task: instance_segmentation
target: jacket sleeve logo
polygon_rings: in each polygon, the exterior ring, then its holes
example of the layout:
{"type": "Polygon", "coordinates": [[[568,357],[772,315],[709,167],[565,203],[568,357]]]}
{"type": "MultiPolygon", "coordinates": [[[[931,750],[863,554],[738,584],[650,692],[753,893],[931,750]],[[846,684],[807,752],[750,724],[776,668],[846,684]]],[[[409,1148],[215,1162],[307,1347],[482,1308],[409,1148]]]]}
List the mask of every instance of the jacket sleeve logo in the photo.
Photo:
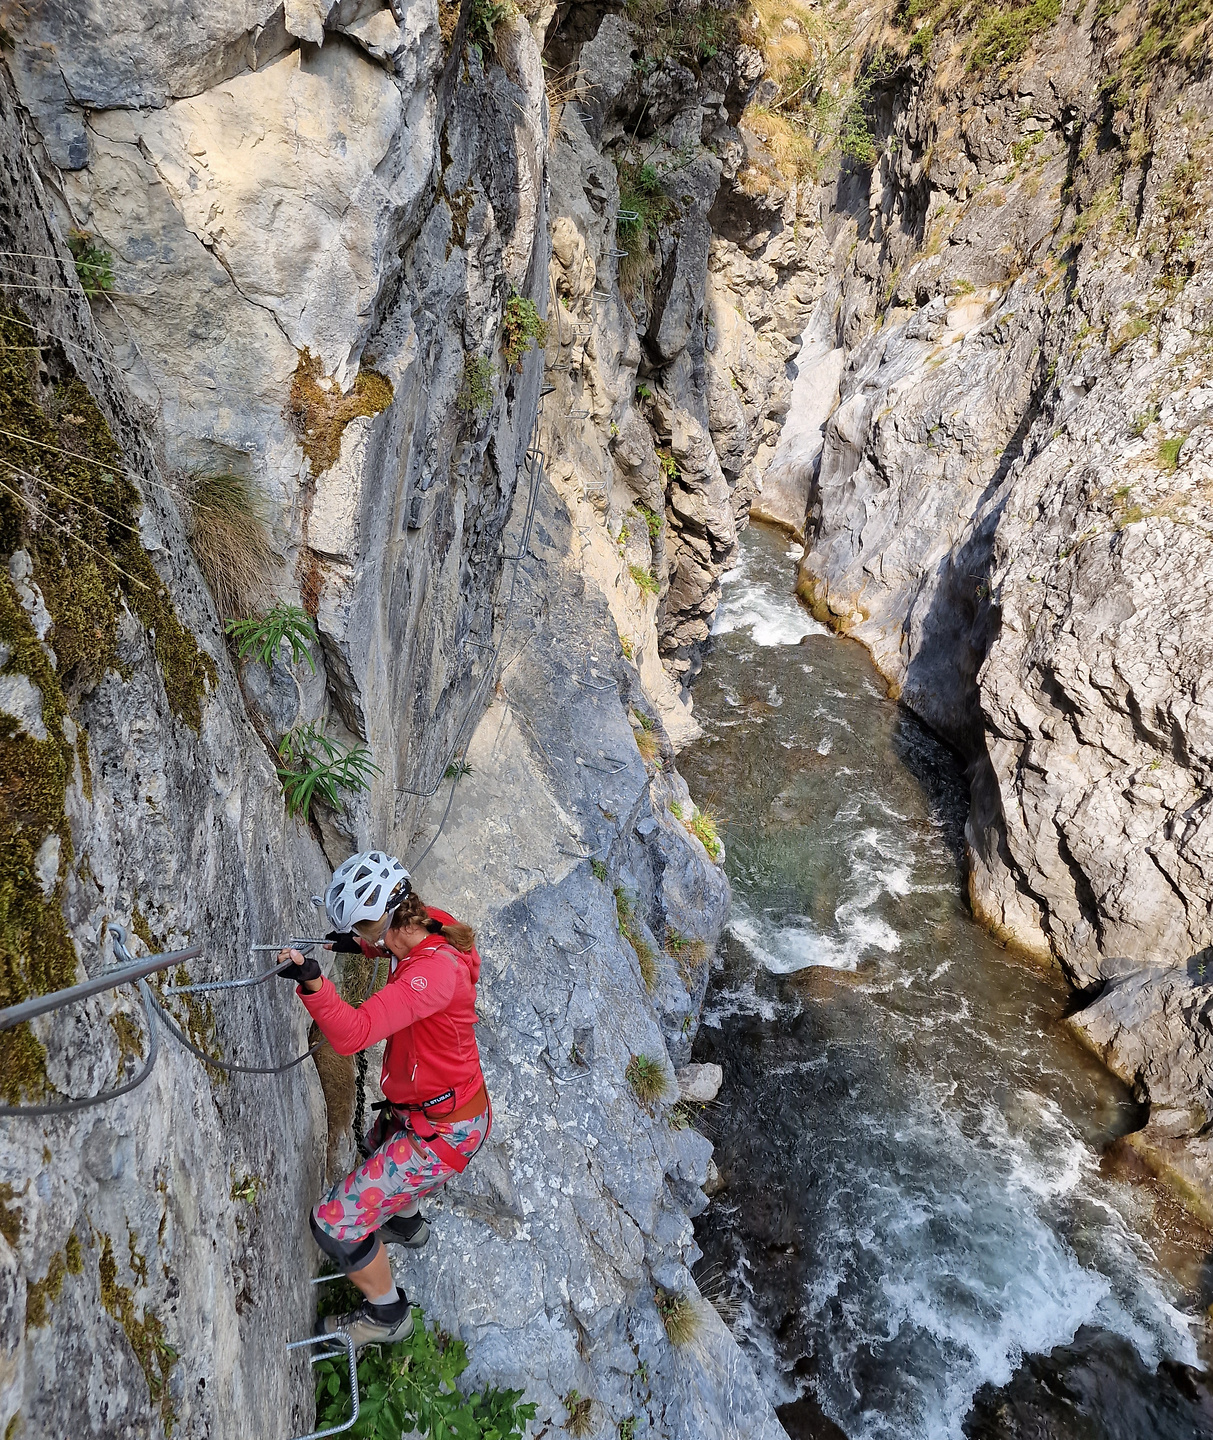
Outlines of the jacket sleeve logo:
{"type": "Polygon", "coordinates": [[[410,979],[410,987],[417,991],[422,991],[426,989],[428,982],[424,976],[415,976],[410,979]]]}

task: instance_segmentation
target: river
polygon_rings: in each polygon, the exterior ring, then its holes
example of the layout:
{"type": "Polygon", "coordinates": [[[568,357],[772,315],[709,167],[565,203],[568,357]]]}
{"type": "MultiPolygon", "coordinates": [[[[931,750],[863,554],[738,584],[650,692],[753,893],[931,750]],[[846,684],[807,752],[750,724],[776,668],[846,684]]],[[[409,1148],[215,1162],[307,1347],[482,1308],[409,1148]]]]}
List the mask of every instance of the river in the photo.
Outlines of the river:
{"type": "Polygon", "coordinates": [[[713,641],[694,695],[705,736],[679,757],[694,797],[717,813],[735,899],[694,1055],[723,1065],[724,1088],[702,1118],[727,1187],[695,1225],[704,1256],[696,1274],[755,1362],[793,1440],[1012,1440],[1168,1440],[1213,1434],[1213,1394],[1204,1376],[1210,1239],[1152,1184],[1125,1173],[1115,1141],[1143,1120],[1129,1093],[1074,1040],[1062,1021],[1069,996],[1060,978],[1016,961],[971,920],[963,895],[964,786],[955,758],[886,694],[863,648],[827,633],[795,601],[794,550],[783,533],[754,525],[726,582],[713,641]]]}

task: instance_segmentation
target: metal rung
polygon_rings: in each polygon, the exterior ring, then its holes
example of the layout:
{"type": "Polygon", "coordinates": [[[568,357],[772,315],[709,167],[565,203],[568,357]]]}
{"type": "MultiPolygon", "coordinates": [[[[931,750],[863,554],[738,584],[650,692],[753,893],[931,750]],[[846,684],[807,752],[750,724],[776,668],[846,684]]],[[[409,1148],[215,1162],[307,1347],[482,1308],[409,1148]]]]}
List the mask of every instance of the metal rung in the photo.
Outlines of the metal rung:
{"type": "Polygon", "coordinates": [[[555,392],[556,387],[552,386],[544,386],[539,393],[540,400],[555,392]]]}
{"type": "Polygon", "coordinates": [[[7,1007],[0,1011],[0,1031],[112,988],[135,981],[201,955],[203,947],[195,946],[185,950],[163,953],[140,960],[133,960],[125,950],[126,931],[119,925],[110,925],[110,932],[114,939],[116,952],[128,962],[111,968],[84,982],[7,1007]]]}
{"type": "Polygon", "coordinates": [[[586,768],[591,769],[603,774],[612,775],[620,773],[627,768],[628,762],[615,757],[603,755],[602,759],[613,763],[615,768],[610,769],[579,756],[575,756],[576,763],[586,768]]]}
{"type": "Polygon", "coordinates": [[[567,412],[565,419],[581,419],[588,418],[591,414],[591,410],[585,409],[583,410],[572,410],[567,412]]]}
{"type": "MultiPolygon", "coordinates": [[[[360,1410],[356,1353],[352,1338],[346,1331],[337,1331],[330,1334],[312,1336],[302,1340],[288,1343],[285,1348],[290,1351],[337,1341],[342,1343],[348,1358],[352,1405],[352,1413],[348,1421],[340,1425],[310,1432],[305,1435],[293,1437],[293,1440],[319,1440],[351,1429],[357,1422],[360,1410]]],[[[328,1351],[309,1357],[312,1366],[326,1359],[334,1358],[341,1353],[340,1349],[328,1351]]]]}
{"type": "Polygon", "coordinates": [[[571,326],[570,333],[571,339],[580,339],[591,338],[594,332],[594,326],[592,322],[580,322],[571,326]]]}
{"type": "MultiPolygon", "coordinates": [[[[177,986],[164,986],[165,995],[174,995],[231,990],[256,986],[271,978],[278,976],[294,962],[287,961],[274,968],[249,977],[220,981],[195,983],[177,986]]],[[[258,948],[279,948],[301,949],[306,947],[289,942],[279,947],[255,947],[258,948]]],[[[314,944],[323,944],[329,942],[310,942],[314,944]]]]}
{"type": "Polygon", "coordinates": [[[629,209],[621,209],[616,212],[616,220],[628,223],[633,223],[639,221],[640,217],[639,212],[629,209]]]}
{"type": "Polygon", "coordinates": [[[607,252],[607,256],[611,258],[622,258],[627,256],[630,252],[624,249],[616,248],[612,248],[607,252]]]}

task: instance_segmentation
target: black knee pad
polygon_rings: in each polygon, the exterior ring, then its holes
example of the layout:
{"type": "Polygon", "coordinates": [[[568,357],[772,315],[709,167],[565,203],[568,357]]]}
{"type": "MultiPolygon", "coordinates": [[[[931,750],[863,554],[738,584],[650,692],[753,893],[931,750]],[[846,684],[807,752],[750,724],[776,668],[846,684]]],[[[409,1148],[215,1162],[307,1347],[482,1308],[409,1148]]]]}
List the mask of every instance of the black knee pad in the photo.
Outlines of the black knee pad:
{"type": "Polygon", "coordinates": [[[350,1242],[341,1241],[330,1235],[318,1223],[313,1211],[309,1216],[312,1234],[319,1247],[335,1261],[341,1271],[347,1275],[364,1267],[372,1258],[379,1244],[377,1235],[373,1232],[359,1240],[350,1242]]]}

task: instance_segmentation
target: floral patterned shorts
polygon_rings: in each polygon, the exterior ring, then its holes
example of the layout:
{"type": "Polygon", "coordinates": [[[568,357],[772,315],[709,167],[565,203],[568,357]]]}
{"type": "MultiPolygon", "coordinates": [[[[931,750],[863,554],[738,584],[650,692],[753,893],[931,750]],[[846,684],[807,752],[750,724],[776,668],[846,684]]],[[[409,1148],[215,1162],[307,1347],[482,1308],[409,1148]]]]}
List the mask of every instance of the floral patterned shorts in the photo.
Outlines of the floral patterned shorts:
{"type": "MultiPolygon", "coordinates": [[[[340,1242],[356,1242],[377,1230],[387,1219],[443,1185],[457,1170],[434,1153],[389,1110],[382,1113],[366,1136],[372,1152],[362,1164],[334,1185],[326,1197],[313,1209],[314,1220],[320,1229],[340,1242]]],[[[486,1140],[491,1127],[491,1107],[479,1115],[452,1123],[432,1119],[432,1129],[460,1154],[470,1158],[486,1140]]]]}

